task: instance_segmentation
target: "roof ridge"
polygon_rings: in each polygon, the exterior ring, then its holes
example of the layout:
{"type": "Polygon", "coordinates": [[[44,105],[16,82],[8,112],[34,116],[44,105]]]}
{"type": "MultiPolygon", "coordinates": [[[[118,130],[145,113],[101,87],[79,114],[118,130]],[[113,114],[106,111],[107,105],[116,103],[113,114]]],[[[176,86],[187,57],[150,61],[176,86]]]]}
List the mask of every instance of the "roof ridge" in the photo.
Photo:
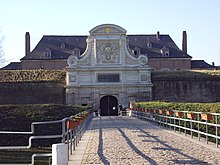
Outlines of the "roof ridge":
{"type": "Polygon", "coordinates": [[[43,35],[43,37],[88,37],[88,35],[43,35]]]}

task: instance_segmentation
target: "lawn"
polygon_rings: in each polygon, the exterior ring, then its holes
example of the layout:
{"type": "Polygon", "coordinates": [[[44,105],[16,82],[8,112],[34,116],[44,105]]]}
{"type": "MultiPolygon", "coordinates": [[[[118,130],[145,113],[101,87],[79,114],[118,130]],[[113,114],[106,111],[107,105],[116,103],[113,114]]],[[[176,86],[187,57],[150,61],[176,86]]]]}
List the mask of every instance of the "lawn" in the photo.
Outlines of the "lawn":
{"type": "MultiPolygon", "coordinates": [[[[30,126],[32,122],[39,121],[46,121],[59,120],[68,117],[84,110],[86,108],[80,107],[57,105],[44,104],[42,105],[0,105],[0,131],[22,131],[29,132],[31,131],[30,126]]],[[[34,147],[29,150],[14,150],[6,151],[0,150],[0,163],[31,163],[31,158],[32,154],[37,153],[51,153],[51,147],[53,143],[59,143],[62,139],[55,139],[51,140],[46,140],[34,141],[34,147]]],[[[28,145],[28,139],[30,135],[10,135],[0,134],[1,139],[0,142],[0,146],[9,146],[7,145],[20,146],[20,145],[24,146],[28,145]]],[[[34,135],[57,134],[61,134],[61,125],[51,125],[45,126],[45,125],[40,127],[36,127],[34,135]]],[[[38,165],[48,165],[48,158],[37,158],[38,165]]]]}

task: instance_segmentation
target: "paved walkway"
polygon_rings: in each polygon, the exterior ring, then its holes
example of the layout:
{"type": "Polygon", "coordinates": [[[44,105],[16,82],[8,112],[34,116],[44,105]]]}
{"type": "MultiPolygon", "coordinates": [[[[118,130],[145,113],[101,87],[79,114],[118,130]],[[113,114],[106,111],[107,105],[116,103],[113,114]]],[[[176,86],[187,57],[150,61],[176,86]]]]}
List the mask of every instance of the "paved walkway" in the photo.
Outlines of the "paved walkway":
{"type": "Polygon", "coordinates": [[[114,117],[100,117],[94,118],[88,129],[84,135],[83,139],[77,149],[70,158],[69,165],[83,164],[91,164],[132,165],[190,165],[194,164],[201,165],[215,165],[220,164],[220,149],[212,150],[208,148],[181,137],[175,134],[155,126],[148,122],[131,117],[121,117],[118,116],[114,117]]]}

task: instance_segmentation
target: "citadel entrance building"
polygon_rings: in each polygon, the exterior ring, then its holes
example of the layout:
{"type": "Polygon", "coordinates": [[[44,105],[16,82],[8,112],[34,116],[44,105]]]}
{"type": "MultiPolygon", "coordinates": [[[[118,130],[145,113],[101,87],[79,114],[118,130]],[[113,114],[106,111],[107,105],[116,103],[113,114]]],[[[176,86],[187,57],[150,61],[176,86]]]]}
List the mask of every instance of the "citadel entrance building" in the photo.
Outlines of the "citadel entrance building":
{"type": "Polygon", "coordinates": [[[70,105],[72,104],[85,105],[91,104],[95,108],[100,108],[100,115],[118,115],[118,111],[117,108],[119,103],[128,108],[129,102],[136,101],[142,101],[151,100],[152,96],[152,88],[150,67],[148,65],[148,60],[147,56],[140,54],[136,54],[130,51],[126,34],[126,30],[119,26],[111,24],[103,24],[105,25],[100,25],[90,30],[90,34],[87,39],[87,47],[84,53],[80,57],[75,54],[69,56],[67,61],[68,65],[66,69],[67,73],[66,90],[66,103],[70,105]]]}

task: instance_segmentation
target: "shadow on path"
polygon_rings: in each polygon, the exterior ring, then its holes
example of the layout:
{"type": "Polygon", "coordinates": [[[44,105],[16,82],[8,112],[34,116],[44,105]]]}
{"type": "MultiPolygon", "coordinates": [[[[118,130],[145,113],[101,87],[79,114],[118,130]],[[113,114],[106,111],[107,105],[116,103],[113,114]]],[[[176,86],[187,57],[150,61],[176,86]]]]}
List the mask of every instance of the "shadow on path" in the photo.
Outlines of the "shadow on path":
{"type": "Polygon", "coordinates": [[[157,165],[157,163],[152,159],[140,151],[132,142],[121,128],[118,127],[115,122],[114,119],[110,118],[114,124],[116,126],[114,127],[118,129],[118,130],[124,138],[128,144],[133,150],[134,151],[139,155],[142,157],[152,165],[157,165]]]}
{"type": "MultiPolygon", "coordinates": [[[[154,136],[150,135],[150,133],[145,131],[141,128],[133,124],[132,123],[133,127],[134,127],[139,130],[146,135],[143,136],[143,135],[140,136],[144,137],[144,136],[152,138],[154,140],[143,140],[143,142],[157,142],[163,145],[165,147],[155,147],[151,149],[160,150],[168,150],[178,153],[178,154],[183,156],[187,158],[186,159],[182,159],[182,160],[179,159],[173,160],[174,163],[179,164],[196,164],[203,165],[208,164],[208,163],[192,157],[193,156],[190,156],[180,151],[182,150],[175,148],[174,148],[165,142],[160,140],[158,136],[154,136]]],[[[132,124],[129,122],[125,119],[122,118],[120,119],[126,122],[132,124]]],[[[133,147],[132,145],[131,147],[133,147]]]]}
{"type": "Polygon", "coordinates": [[[103,150],[103,139],[102,135],[103,137],[102,132],[102,121],[100,116],[99,129],[99,142],[97,154],[99,155],[99,157],[103,164],[104,162],[105,165],[109,165],[110,163],[106,158],[104,155],[103,150]]]}

